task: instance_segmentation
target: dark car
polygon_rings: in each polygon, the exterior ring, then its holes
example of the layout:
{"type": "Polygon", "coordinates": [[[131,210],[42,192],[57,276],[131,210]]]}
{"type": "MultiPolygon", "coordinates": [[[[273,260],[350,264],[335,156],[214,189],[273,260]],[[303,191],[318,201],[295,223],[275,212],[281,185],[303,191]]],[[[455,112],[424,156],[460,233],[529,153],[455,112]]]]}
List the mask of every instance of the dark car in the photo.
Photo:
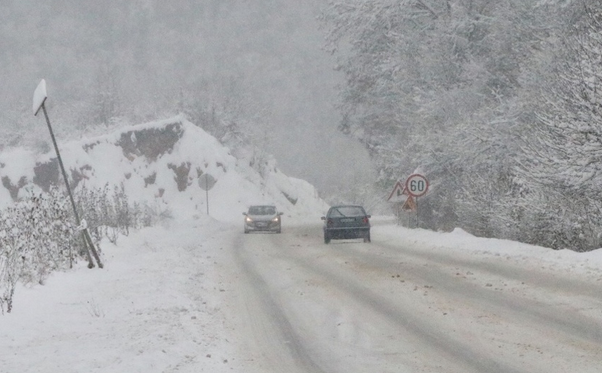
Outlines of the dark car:
{"type": "Polygon", "coordinates": [[[371,216],[367,214],[362,206],[356,205],[341,205],[331,207],[326,215],[321,218],[324,222],[324,241],[327,245],[333,239],[342,239],[361,238],[366,242],[370,242],[370,224],[369,220],[371,216]]]}
{"type": "Polygon", "coordinates": [[[278,212],[275,206],[271,205],[255,205],[249,207],[248,211],[242,213],[245,215],[244,224],[244,234],[248,233],[251,231],[269,231],[277,233],[281,233],[281,220],[282,212],[278,212]]]}

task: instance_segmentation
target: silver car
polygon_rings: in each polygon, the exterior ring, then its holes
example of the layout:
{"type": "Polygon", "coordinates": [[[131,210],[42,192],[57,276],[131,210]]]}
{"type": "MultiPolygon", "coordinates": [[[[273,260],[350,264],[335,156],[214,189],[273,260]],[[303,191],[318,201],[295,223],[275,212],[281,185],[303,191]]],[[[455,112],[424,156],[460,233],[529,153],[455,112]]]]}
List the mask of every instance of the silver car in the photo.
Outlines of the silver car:
{"type": "Polygon", "coordinates": [[[274,205],[253,205],[255,206],[250,206],[248,211],[242,213],[245,215],[244,224],[244,233],[246,234],[252,231],[266,231],[278,233],[281,233],[281,217],[283,213],[278,211],[274,205]]]}

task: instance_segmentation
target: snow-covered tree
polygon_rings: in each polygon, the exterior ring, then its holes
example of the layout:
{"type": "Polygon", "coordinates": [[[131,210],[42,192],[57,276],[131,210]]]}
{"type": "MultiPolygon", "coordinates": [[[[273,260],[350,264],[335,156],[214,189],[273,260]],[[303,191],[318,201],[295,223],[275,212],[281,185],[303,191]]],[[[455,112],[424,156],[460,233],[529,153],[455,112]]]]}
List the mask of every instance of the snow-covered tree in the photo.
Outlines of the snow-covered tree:
{"type": "Polygon", "coordinates": [[[563,40],[561,53],[558,57],[559,63],[556,68],[554,81],[546,86],[541,95],[542,99],[533,128],[533,134],[528,140],[531,163],[529,167],[531,177],[546,185],[596,198],[600,197],[602,149],[602,8],[596,9],[588,8],[582,20],[573,27],[572,34],[563,40]]]}
{"type": "Polygon", "coordinates": [[[434,188],[427,198],[432,210],[425,214],[426,226],[436,228],[447,224],[446,219],[455,216],[481,234],[495,234],[500,223],[493,220],[505,204],[504,199],[515,191],[512,158],[516,153],[516,130],[522,108],[517,100],[523,66],[527,66],[534,55],[534,47],[547,32],[545,9],[517,0],[500,1],[474,0],[429,1],[357,0],[341,2],[331,1],[321,17],[329,32],[327,47],[340,58],[339,69],[345,73],[347,84],[342,88],[340,108],[344,118],[340,127],[343,132],[360,139],[369,150],[378,168],[381,186],[390,187],[396,179],[408,176],[415,168],[420,167],[441,187],[434,188]]]}
{"type": "Polygon", "coordinates": [[[560,42],[561,48],[554,54],[553,79],[547,80],[541,88],[540,98],[531,123],[529,135],[522,139],[524,153],[521,167],[524,177],[530,180],[539,197],[538,204],[546,203],[548,213],[542,212],[539,220],[548,223],[552,230],[556,230],[554,246],[559,247],[575,246],[578,250],[597,247],[599,235],[602,231],[602,213],[598,202],[601,198],[602,168],[602,8],[598,3],[574,8],[560,42]],[[555,220],[548,217],[555,216],[555,220]]]}

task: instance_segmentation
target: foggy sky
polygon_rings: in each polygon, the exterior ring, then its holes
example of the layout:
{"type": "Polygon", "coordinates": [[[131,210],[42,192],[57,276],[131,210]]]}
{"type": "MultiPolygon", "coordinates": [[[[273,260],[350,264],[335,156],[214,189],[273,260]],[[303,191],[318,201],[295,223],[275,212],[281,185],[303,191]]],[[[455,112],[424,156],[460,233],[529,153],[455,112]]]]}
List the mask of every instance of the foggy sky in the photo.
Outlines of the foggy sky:
{"type": "Polygon", "coordinates": [[[0,77],[3,82],[0,92],[0,125],[5,131],[2,146],[37,145],[44,129],[28,112],[33,91],[40,79],[45,78],[48,83],[50,113],[57,123],[59,136],[79,136],[95,125],[99,99],[110,96],[122,122],[132,124],[178,114],[177,94],[203,91],[197,101],[220,100],[270,133],[268,144],[282,171],[292,176],[306,179],[323,191],[333,192],[350,184],[371,179],[367,152],[357,143],[345,137],[336,130],[340,118],[334,106],[337,102],[336,87],[343,80],[333,69],[336,61],[322,49],[324,35],[315,19],[321,1],[274,0],[270,1],[218,0],[197,1],[183,0],[165,2],[153,0],[122,2],[115,0],[94,1],[52,0],[43,3],[33,0],[3,0],[0,15],[0,77]]]}

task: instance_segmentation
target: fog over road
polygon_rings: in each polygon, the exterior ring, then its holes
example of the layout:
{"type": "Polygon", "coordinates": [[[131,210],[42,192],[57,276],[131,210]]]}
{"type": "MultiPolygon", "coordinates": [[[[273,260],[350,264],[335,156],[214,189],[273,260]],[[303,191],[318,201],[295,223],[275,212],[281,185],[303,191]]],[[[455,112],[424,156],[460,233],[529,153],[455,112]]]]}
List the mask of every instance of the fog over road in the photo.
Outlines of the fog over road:
{"type": "Polygon", "coordinates": [[[223,310],[240,354],[238,360],[248,372],[574,372],[598,372],[602,353],[602,325],[600,283],[583,276],[552,271],[502,256],[486,257],[413,245],[399,245],[394,238],[379,233],[379,226],[373,227],[372,243],[364,243],[359,240],[336,240],[324,245],[320,225],[283,226],[283,234],[243,234],[235,231],[227,257],[232,263],[222,263],[221,284],[226,295],[223,310]]]}

